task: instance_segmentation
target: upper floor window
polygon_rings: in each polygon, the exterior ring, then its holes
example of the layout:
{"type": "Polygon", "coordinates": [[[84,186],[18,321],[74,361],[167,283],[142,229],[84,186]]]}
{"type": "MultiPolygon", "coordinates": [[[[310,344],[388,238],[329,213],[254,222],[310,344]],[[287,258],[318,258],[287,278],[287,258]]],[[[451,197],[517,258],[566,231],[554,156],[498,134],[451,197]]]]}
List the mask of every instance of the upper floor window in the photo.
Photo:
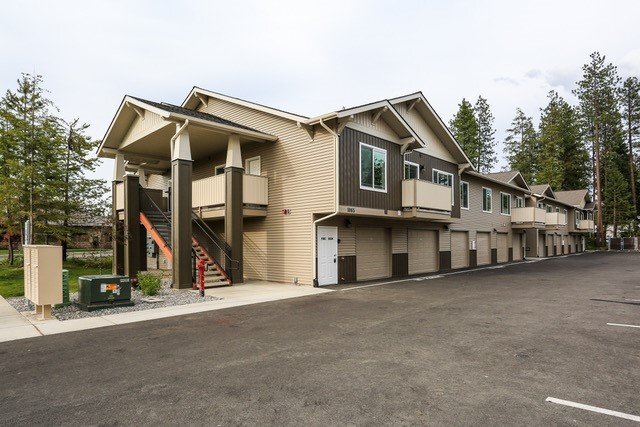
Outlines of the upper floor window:
{"type": "Polygon", "coordinates": [[[507,193],[501,193],[503,192],[500,193],[501,199],[501,214],[506,215],[510,215],[511,213],[511,195],[507,193]]]}
{"type": "Polygon", "coordinates": [[[492,212],[492,190],[488,188],[483,187],[482,190],[482,208],[483,212],[488,212],[488,213],[492,212]]]}
{"type": "Polygon", "coordinates": [[[516,208],[520,208],[524,207],[524,198],[520,196],[516,196],[515,201],[515,206],[516,208]]]}
{"type": "Polygon", "coordinates": [[[541,202],[538,202],[537,205],[537,207],[541,209],[545,209],[545,204],[541,202]]]}
{"type": "Polygon", "coordinates": [[[461,208],[465,209],[469,209],[469,186],[468,182],[461,181],[460,184],[460,192],[461,204],[461,208]]]}
{"type": "Polygon", "coordinates": [[[404,166],[404,179],[419,179],[419,165],[415,163],[407,161],[405,161],[404,166]]]}
{"type": "Polygon", "coordinates": [[[560,212],[560,208],[558,207],[556,207],[556,213],[559,213],[560,212]]]}
{"type": "Polygon", "coordinates": [[[549,205],[547,205],[546,208],[547,212],[549,213],[553,212],[553,207],[549,205]]]}
{"type": "Polygon", "coordinates": [[[386,150],[374,147],[360,142],[360,188],[369,190],[386,192],[387,184],[386,170],[387,156],[386,150]]]}
{"type": "Polygon", "coordinates": [[[451,187],[451,203],[453,207],[454,203],[454,193],[453,184],[454,180],[453,178],[453,174],[435,169],[433,169],[432,174],[432,182],[450,187],[451,187]]]}
{"type": "Polygon", "coordinates": [[[575,220],[574,222],[576,227],[578,227],[579,223],[581,219],[581,212],[577,210],[575,212],[574,218],[575,216],[575,220]]]}
{"type": "Polygon", "coordinates": [[[225,165],[223,164],[224,165],[219,165],[215,167],[214,171],[214,175],[219,175],[224,174],[225,165]]]}
{"type": "Polygon", "coordinates": [[[250,158],[246,160],[245,161],[245,173],[251,175],[261,175],[261,162],[260,155],[256,157],[250,158]]]}

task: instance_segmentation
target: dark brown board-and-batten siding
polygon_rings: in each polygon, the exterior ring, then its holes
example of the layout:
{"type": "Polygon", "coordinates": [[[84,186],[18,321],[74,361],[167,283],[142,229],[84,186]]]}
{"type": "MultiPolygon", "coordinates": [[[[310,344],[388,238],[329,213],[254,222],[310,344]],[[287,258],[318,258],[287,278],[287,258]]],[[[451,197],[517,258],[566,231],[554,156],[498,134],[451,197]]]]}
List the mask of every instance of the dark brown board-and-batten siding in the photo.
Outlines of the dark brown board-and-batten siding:
{"type": "Polygon", "coordinates": [[[420,152],[412,151],[406,155],[406,160],[420,165],[420,174],[419,178],[426,181],[432,181],[432,171],[435,169],[452,174],[454,181],[454,204],[452,207],[451,217],[456,218],[460,218],[460,179],[458,173],[458,167],[456,164],[448,162],[444,160],[436,158],[420,152]]]}

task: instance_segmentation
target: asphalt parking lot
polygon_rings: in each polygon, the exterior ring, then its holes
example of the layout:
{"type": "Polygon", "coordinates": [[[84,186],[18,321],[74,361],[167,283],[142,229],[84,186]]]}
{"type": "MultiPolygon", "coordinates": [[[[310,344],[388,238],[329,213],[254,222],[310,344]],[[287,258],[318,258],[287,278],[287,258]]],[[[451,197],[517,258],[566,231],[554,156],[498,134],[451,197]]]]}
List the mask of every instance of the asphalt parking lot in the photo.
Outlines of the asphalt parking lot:
{"type": "Polygon", "coordinates": [[[118,423],[205,424],[343,424],[620,425],[636,423],[621,418],[544,401],[551,397],[640,416],[640,329],[606,324],[640,325],[640,253],[606,253],[581,255],[469,272],[422,281],[414,280],[237,308],[0,344],[0,424],[113,424],[118,423]]]}

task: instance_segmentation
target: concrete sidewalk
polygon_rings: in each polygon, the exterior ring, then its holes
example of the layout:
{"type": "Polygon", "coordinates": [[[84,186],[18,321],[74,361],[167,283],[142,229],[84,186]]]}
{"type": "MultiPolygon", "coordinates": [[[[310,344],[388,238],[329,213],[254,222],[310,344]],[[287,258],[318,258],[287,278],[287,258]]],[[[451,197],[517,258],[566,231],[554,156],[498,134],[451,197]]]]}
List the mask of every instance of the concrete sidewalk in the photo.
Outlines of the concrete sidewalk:
{"type": "Polygon", "coordinates": [[[264,282],[252,282],[250,283],[218,288],[207,289],[205,294],[219,298],[219,300],[153,309],[62,321],[56,319],[40,320],[30,313],[19,313],[0,296],[0,342],[45,335],[49,335],[117,325],[222,309],[227,308],[325,293],[335,291],[328,289],[264,282]]]}

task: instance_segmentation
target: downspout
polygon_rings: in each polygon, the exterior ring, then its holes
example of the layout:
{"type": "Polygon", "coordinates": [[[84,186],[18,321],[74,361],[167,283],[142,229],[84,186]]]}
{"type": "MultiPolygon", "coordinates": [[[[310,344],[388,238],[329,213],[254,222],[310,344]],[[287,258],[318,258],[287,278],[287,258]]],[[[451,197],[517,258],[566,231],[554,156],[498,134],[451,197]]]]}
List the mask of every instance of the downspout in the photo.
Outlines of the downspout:
{"type": "Polygon", "coordinates": [[[316,251],[317,239],[317,224],[322,221],[326,220],[339,214],[339,149],[338,151],[339,138],[338,134],[335,132],[324,123],[322,119],[319,119],[319,123],[328,133],[334,137],[334,179],[335,187],[334,191],[335,199],[335,208],[333,213],[313,221],[312,226],[313,246],[312,246],[313,278],[313,286],[318,288],[317,271],[316,251]]]}

